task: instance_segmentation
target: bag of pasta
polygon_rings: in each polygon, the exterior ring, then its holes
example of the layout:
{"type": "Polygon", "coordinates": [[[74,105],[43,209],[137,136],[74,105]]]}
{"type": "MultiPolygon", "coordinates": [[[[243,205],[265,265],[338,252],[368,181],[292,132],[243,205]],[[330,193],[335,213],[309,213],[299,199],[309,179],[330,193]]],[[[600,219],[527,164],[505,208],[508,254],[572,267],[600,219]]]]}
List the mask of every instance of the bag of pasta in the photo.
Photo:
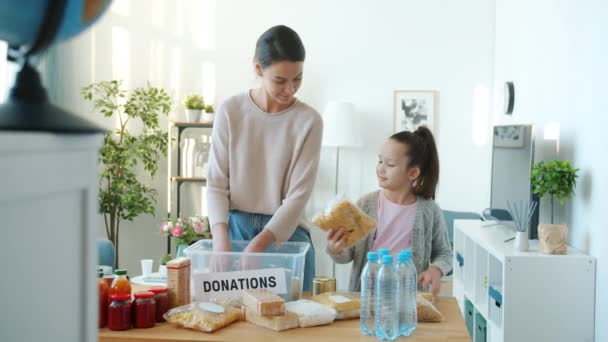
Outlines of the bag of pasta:
{"type": "Polygon", "coordinates": [[[187,305],[174,308],[165,313],[163,316],[167,322],[181,327],[204,332],[213,332],[241,319],[241,311],[232,307],[210,302],[194,302],[187,305]]]}
{"type": "Polygon", "coordinates": [[[327,292],[311,297],[312,300],[318,303],[326,305],[337,311],[336,320],[358,318],[360,315],[360,308],[361,304],[360,297],[360,293],[356,292],[327,292]]]}
{"type": "Polygon", "coordinates": [[[313,223],[325,231],[342,228],[346,230],[346,240],[345,247],[348,248],[352,246],[357,242],[366,237],[377,225],[374,220],[349,201],[345,199],[339,199],[330,204],[326,210],[316,215],[313,219],[313,223]]]}

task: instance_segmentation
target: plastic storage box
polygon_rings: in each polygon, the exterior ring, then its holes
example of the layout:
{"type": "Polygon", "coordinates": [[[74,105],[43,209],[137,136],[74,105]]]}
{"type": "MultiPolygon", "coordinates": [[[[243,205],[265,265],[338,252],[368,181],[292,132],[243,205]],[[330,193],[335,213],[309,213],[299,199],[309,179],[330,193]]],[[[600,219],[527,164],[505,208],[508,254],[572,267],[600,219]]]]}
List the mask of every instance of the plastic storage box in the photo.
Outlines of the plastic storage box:
{"type": "Polygon", "coordinates": [[[486,321],[480,313],[476,312],[475,317],[475,323],[476,329],[475,334],[475,338],[474,342],[486,342],[487,340],[487,323],[486,321]]]}
{"type": "Polygon", "coordinates": [[[474,335],[474,331],[475,327],[474,320],[475,311],[474,306],[471,301],[465,298],[465,321],[467,328],[468,331],[471,337],[475,336],[474,335]]]}
{"type": "MultiPolygon", "coordinates": [[[[193,300],[200,300],[205,297],[204,291],[209,290],[209,286],[203,287],[200,283],[202,273],[215,276],[219,273],[224,275],[223,280],[212,285],[231,285],[225,281],[229,279],[235,285],[234,279],[239,289],[254,288],[268,288],[267,283],[263,282],[264,279],[249,279],[245,283],[240,275],[245,274],[262,274],[268,271],[285,276],[286,293],[278,294],[287,301],[300,299],[302,294],[305,260],[305,256],[311,245],[307,242],[285,242],[279,245],[272,245],[263,253],[242,253],[250,241],[232,241],[232,252],[213,252],[213,240],[201,240],[183,250],[185,255],[191,259],[191,295],[193,300]]],[[[219,290],[223,291],[226,287],[219,290]]],[[[233,291],[234,287],[229,289],[233,291]]]]}

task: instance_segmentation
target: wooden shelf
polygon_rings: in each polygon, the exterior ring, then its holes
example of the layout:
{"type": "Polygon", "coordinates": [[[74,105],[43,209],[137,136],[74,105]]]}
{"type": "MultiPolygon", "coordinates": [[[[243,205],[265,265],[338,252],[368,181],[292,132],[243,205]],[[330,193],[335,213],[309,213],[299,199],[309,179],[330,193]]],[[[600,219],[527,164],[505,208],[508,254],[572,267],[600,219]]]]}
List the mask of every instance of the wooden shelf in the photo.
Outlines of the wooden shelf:
{"type": "Polygon", "coordinates": [[[207,181],[207,179],[203,177],[177,177],[173,176],[175,177],[171,177],[171,181],[174,182],[182,183],[185,182],[197,182],[206,183],[207,181]]]}
{"type": "Polygon", "coordinates": [[[212,128],[213,126],[213,122],[181,122],[171,121],[170,124],[172,126],[182,128],[186,128],[190,127],[195,128],[212,128]]]}

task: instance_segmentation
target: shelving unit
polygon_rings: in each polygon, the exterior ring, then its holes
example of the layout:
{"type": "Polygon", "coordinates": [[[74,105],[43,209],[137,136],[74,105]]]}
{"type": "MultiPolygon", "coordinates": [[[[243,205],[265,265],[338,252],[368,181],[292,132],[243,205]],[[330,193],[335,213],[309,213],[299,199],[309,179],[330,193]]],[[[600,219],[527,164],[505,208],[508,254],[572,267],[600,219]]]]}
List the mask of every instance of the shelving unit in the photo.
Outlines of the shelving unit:
{"type": "Polygon", "coordinates": [[[470,301],[474,307],[473,322],[473,341],[483,341],[484,334],[488,342],[547,341],[558,342],[568,342],[573,341],[594,342],[594,320],[596,259],[570,246],[567,255],[547,255],[539,252],[538,240],[531,240],[529,252],[515,252],[513,240],[505,242],[516,234],[513,227],[502,225],[487,226],[483,221],[457,220],[454,225],[454,266],[453,291],[465,318],[467,315],[465,301],[470,301]]]}
{"type": "MultiPolygon", "coordinates": [[[[182,176],[181,163],[181,146],[180,146],[182,135],[186,129],[190,128],[209,129],[213,128],[213,122],[180,122],[170,121],[168,132],[170,145],[168,149],[168,171],[167,194],[168,194],[167,207],[168,211],[167,218],[178,217],[181,213],[181,186],[185,183],[199,183],[206,186],[207,179],[203,177],[186,177],[182,176]],[[172,190],[174,185],[176,188],[175,210],[173,207],[172,190]],[[177,149],[176,156],[173,156],[171,147],[174,141],[177,145],[177,149]],[[174,161],[176,164],[176,175],[171,174],[174,167],[174,161]],[[175,140],[171,139],[175,136],[175,140]]],[[[167,237],[167,253],[171,253],[171,237],[167,237]]]]}

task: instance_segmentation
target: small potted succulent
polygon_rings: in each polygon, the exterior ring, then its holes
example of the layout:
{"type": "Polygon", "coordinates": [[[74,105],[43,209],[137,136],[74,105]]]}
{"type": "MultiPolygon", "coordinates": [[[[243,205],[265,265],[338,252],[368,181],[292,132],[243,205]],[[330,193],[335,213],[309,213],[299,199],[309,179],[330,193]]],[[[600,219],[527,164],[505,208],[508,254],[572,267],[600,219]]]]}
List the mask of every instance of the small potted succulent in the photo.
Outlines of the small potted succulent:
{"type": "Polygon", "coordinates": [[[160,264],[158,272],[161,277],[166,277],[167,273],[167,269],[166,265],[169,261],[173,259],[172,255],[171,254],[167,254],[160,259],[160,264]]]}
{"type": "Polygon", "coordinates": [[[554,160],[546,163],[542,161],[533,165],[532,178],[533,191],[541,199],[550,194],[551,212],[551,224],[539,224],[539,239],[542,252],[548,254],[567,254],[567,242],[568,228],[566,224],[554,224],[554,199],[556,198],[562,206],[566,199],[571,199],[575,189],[578,169],[575,169],[570,162],[562,160],[554,160]]]}
{"type": "Polygon", "coordinates": [[[214,109],[213,105],[206,105],[204,109],[205,110],[205,114],[203,116],[203,121],[206,122],[213,122],[214,118],[214,109]]]}
{"type": "Polygon", "coordinates": [[[186,112],[187,121],[192,122],[199,122],[201,118],[202,113],[205,108],[205,105],[203,97],[198,95],[189,95],[184,98],[183,102],[186,112]]]}

